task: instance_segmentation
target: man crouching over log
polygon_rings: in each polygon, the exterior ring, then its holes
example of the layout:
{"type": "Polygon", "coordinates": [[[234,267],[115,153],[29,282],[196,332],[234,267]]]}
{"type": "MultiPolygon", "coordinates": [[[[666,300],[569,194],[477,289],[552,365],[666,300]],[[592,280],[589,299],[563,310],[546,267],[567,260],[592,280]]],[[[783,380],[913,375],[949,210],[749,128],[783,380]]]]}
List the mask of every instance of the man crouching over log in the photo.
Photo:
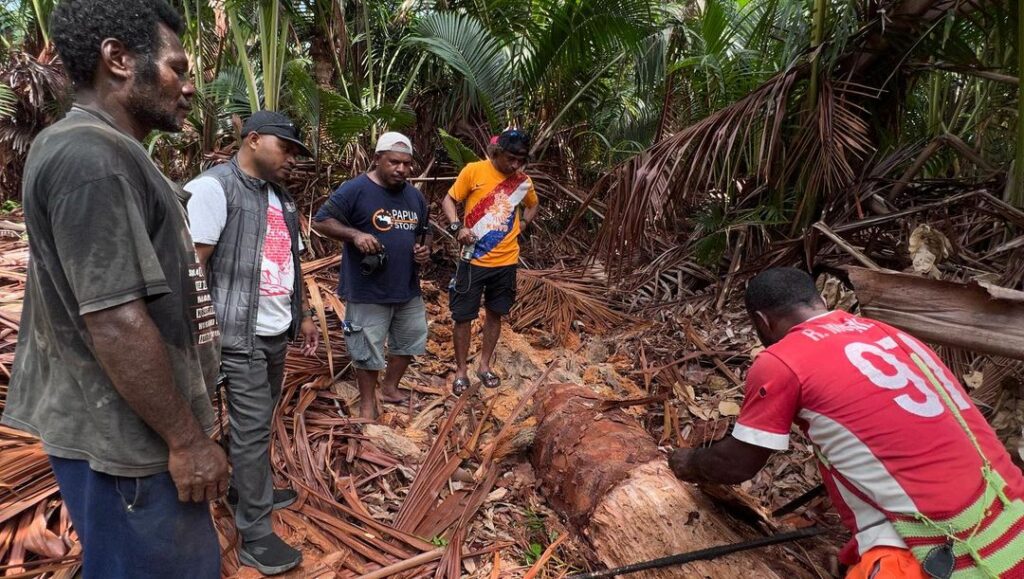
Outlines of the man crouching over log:
{"type": "Polygon", "coordinates": [[[828,494],[854,537],[840,553],[841,561],[851,566],[846,578],[1002,577],[1024,579],[1024,478],[955,377],[933,350],[900,330],[869,319],[826,309],[809,275],[795,269],[782,268],[765,271],[750,282],[746,292],[746,307],[758,334],[768,349],[758,356],[748,374],[744,405],[731,437],[705,449],[679,449],[669,460],[675,475],[685,481],[735,484],[751,478],[765,465],[772,451],[788,449],[790,425],[795,421],[813,443],[828,494]]]}

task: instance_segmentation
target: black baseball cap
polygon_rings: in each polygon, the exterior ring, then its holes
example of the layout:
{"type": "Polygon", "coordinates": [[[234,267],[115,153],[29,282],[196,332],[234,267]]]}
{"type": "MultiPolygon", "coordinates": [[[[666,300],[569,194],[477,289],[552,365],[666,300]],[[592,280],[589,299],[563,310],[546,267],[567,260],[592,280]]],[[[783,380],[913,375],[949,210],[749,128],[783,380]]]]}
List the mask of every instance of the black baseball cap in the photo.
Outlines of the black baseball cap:
{"type": "Polygon", "coordinates": [[[241,135],[243,139],[249,134],[254,132],[261,135],[271,135],[295,144],[303,156],[310,157],[314,156],[301,140],[297,127],[286,115],[273,111],[257,111],[248,118],[243,125],[241,135]]]}
{"type": "Polygon", "coordinates": [[[530,136],[526,133],[517,129],[508,129],[501,133],[497,139],[497,145],[503,150],[512,154],[525,156],[529,154],[531,142],[530,136]]]}

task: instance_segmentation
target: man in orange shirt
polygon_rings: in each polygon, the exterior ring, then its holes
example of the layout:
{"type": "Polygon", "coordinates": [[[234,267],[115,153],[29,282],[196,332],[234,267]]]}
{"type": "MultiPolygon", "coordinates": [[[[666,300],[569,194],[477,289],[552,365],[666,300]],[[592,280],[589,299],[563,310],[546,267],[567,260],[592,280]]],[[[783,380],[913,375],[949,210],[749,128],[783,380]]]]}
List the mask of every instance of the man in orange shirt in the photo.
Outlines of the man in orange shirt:
{"type": "Polygon", "coordinates": [[[483,343],[477,373],[484,386],[494,388],[500,385],[500,379],[491,369],[493,354],[501,329],[502,317],[509,314],[514,302],[516,287],[516,270],[519,257],[518,236],[536,216],[539,207],[532,181],[523,171],[529,155],[530,137],[522,131],[511,129],[503,132],[488,150],[488,160],[466,164],[441,205],[450,223],[449,230],[464,248],[472,247],[472,258],[467,260],[468,251],[459,263],[449,288],[450,308],[455,327],[453,334],[457,369],[452,391],[458,395],[470,386],[467,364],[472,322],[478,316],[482,297],[486,311],[483,332],[483,343]],[[465,221],[459,221],[457,204],[465,204],[465,221]],[[520,221],[518,207],[521,203],[525,208],[520,221]]]}

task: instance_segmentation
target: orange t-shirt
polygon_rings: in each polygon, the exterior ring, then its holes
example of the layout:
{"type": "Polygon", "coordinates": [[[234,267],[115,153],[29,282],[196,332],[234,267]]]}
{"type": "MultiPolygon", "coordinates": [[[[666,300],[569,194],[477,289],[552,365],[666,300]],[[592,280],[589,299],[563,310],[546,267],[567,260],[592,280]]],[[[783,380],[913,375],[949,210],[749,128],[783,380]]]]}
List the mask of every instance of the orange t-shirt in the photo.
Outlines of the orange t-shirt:
{"type": "Polygon", "coordinates": [[[499,267],[517,264],[519,255],[518,236],[521,231],[517,207],[521,204],[529,208],[538,205],[538,198],[531,179],[522,172],[509,176],[498,171],[489,159],[467,164],[447,194],[456,202],[465,204],[464,226],[470,229],[477,238],[472,264],[484,267],[499,267]]]}

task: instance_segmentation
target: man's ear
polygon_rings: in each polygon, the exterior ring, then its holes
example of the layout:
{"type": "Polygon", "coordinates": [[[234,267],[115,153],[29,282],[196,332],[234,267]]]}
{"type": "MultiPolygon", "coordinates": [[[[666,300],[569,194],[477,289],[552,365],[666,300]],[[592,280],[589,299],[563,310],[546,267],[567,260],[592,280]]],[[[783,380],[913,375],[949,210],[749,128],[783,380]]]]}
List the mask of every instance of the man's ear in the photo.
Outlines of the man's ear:
{"type": "Polygon", "coordinates": [[[243,139],[243,143],[248,146],[251,150],[255,150],[258,148],[261,138],[262,138],[260,134],[256,132],[251,132],[243,139]]]}
{"type": "Polygon", "coordinates": [[[107,69],[110,75],[121,81],[126,81],[133,76],[137,60],[137,56],[132,52],[119,40],[112,38],[107,38],[101,43],[100,52],[100,61],[99,65],[107,69]]]}
{"type": "Polygon", "coordinates": [[[770,335],[772,329],[772,325],[768,316],[764,312],[760,311],[753,312],[753,316],[755,321],[766,335],[770,335]]]}

